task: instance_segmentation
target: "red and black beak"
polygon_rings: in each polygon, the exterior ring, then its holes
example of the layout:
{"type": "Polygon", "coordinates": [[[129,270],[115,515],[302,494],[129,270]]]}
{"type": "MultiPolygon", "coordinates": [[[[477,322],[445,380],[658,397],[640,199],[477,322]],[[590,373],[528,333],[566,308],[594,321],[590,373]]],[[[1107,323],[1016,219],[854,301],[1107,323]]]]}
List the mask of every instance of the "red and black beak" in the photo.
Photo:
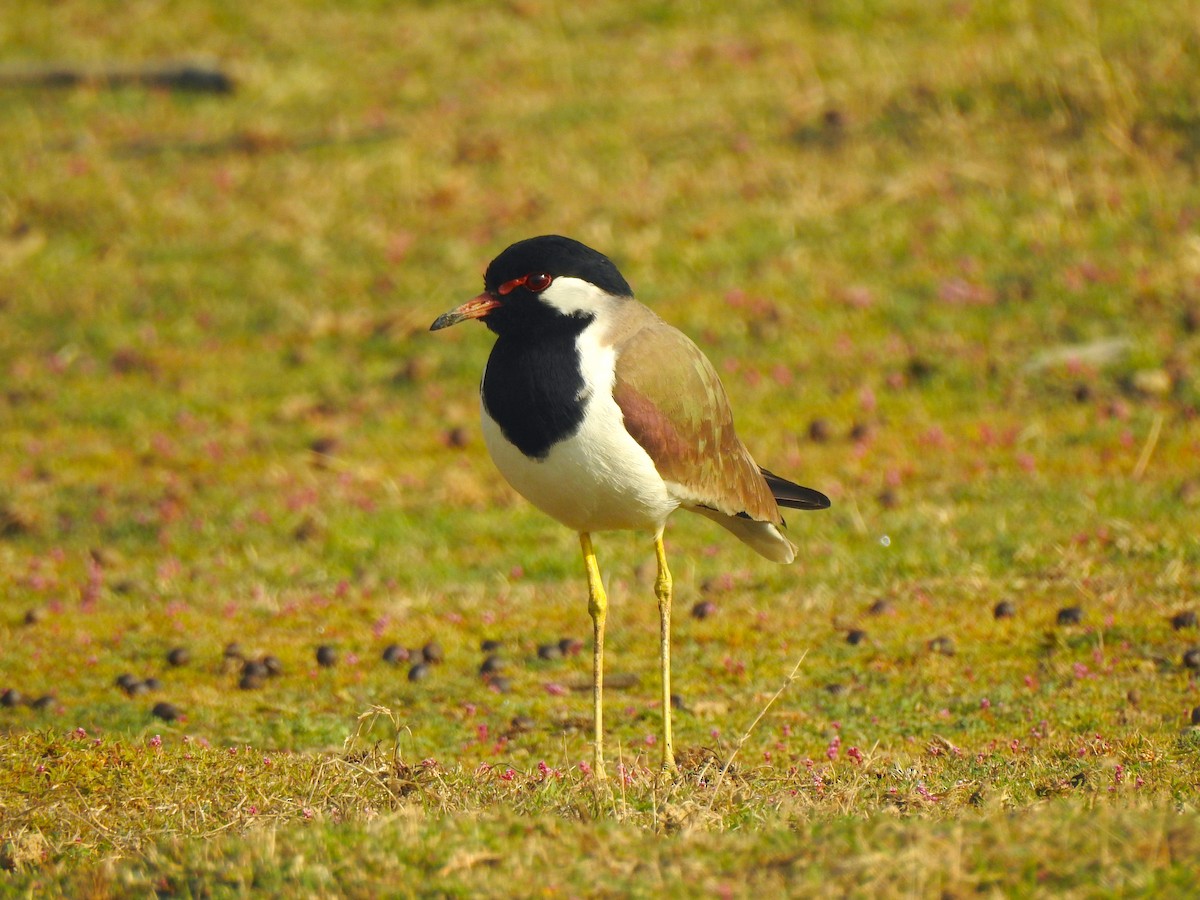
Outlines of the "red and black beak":
{"type": "Polygon", "coordinates": [[[500,299],[491,292],[485,291],[462,305],[441,315],[430,325],[430,330],[434,331],[449,327],[467,319],[482,319],[492,310],[502,304],[500,299]]]}

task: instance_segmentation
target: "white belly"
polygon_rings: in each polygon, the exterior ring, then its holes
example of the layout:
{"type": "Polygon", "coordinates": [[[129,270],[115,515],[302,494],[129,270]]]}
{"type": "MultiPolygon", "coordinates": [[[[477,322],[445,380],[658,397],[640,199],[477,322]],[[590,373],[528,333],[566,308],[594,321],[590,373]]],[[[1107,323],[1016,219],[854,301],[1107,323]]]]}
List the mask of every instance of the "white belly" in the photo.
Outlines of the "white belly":
{"type": "Polygon", "coordinates": [[[579,338],[586,382],[595,386],[582,424],[572,436],[553,446],[543,460],[530,459],[506,440],[499,427],[483,409],[482,418],[484,440],[494,463],[510,485],[539,509],[578,532],[626,529],[659,531],[680,503],[663,481],[648,454],[625,430],[621,411],[612,398],[612,351],[595,343],[595,328],[588,328],[579,338]]]}

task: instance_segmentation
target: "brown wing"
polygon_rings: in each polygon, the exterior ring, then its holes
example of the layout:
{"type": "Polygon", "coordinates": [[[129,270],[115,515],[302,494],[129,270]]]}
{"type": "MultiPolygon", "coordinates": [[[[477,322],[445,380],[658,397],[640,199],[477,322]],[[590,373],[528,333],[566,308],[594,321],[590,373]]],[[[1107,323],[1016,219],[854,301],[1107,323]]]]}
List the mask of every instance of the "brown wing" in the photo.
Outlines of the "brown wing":
{"type": "Polygon", "coordinates": [[[690,339],[632,300],[622,311],[623,317],[611,340],[617,355],[613,395],[623,414],[625,427],[653,460],[660,475],[679,488],[686,504],[706,507],[729,516],[740,516],[781,525],[781,514],[764,477],[735,432],[728,398],[713,366],[690,339]]]}

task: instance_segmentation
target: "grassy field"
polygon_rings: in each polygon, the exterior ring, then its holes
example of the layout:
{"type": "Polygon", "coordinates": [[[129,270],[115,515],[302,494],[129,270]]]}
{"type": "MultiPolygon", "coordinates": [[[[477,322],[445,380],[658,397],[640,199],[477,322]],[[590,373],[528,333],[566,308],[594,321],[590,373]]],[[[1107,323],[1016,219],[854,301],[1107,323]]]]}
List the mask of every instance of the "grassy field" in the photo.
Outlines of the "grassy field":
{"type": "Polygon", "coordinates": [[[624,3],[115,3],[10,1],[0,21],[0,744],[0,894],[102,896],[350,895],[690,896],[1050,894],[1076,896],[1189,894],[1200,876],[1200,661],[1186,655],[1200,639],[1200,10],[1195,2],[624,3]],[[761,463],[831,495],[831,512],[792,516],[800,562],[776,568],[703,520],[677,517],[667,534],[676,576],[677,781],[655,777],[657,626],[648,538],[616,533],[596,539],[609,587],[609,784],[590,778],[589,618],[576,537],[523,503],[495,475],[478,434],[476,389],[491,337],[478,326],[429,335],[432,318],[476,293],[485,263],[511,241],[548,231],[572,235],[614,257],[642,300],[694,337],[722,372],[744,439],[761,463]],[[235,78],[235,91],[216,95],[85,79],[72,86],[16,84],[32,64],[65,63],[84,71],[177,58],[209,59],[235,78]]]}

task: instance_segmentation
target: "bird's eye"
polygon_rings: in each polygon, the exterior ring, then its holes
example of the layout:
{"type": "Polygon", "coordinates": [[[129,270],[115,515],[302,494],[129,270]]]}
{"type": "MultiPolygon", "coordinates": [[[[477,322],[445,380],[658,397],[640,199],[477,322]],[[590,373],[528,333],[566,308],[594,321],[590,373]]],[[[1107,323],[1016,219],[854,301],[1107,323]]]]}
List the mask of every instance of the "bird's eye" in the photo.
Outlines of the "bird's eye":
{"type": "Polygon", "coordinates": [[[543,273],[538,273],[527,276],[525,283],[526,288],[533,293],[540,293],[549,287],[553,279],[549,274],[543,273]]]}

